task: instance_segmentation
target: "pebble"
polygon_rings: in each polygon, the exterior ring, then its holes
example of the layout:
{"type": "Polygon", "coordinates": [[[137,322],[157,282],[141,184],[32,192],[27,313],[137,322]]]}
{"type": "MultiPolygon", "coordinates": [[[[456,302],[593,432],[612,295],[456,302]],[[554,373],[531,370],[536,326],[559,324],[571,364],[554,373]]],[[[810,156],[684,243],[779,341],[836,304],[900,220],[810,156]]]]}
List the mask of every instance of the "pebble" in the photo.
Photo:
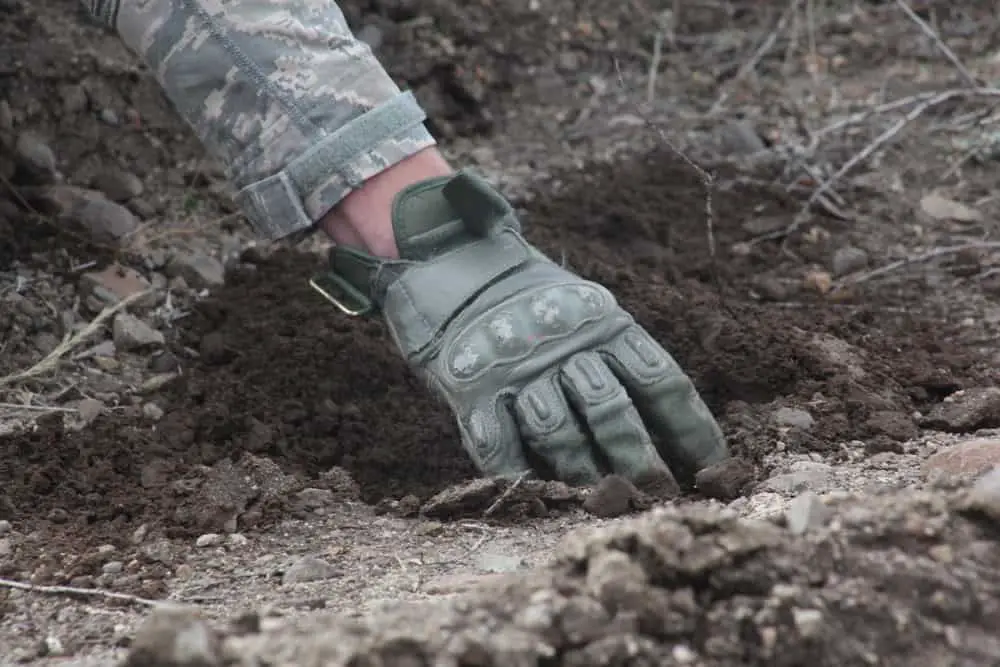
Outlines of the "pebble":
{"type": "Polygon", "coordinates": [[[330,564],[323,560],[315,557],[307,556],[297,561],[286,570],[283,575],[283,583],[287,585],[323,580],[333,578],[339,575],[339,571],[330,564]]]}
{"type": "Polygon", "coordinates": [[[117,126],[121,123],[117,113],[113,110],[109,108],[103,108],[99,114],[99,119],[106,124],[110,126],[117,126]]]}
{"type": "Polygon", "coordinates": [[[215,533],[208,533],[199,536],[195,542],[195,546],[199,548],[207,548],[217,546],[221,544],[223,540],[223,536],[215,533]]]}
{"type": "Polygon", "coordinates": [[[829,515],[828,509],[822,501],[815,493],[805,492],[793,499],[785,513],[786,524],[790,532],[796,535],[800,535],[822,526],[825,522],[829,515]]]}
{"type": "Polygon", "coordinates": [[[0,520],[0,535],[6,534],[12,531],[12,525],[10,521],[6,520],[0,520]]]}
{"type": "Polygon", "coordinates": [[[122,203],[137,197],[143,193],[144,189],[142,181],[133,173],[119,169],[112,169],[98,173],[91,185],[96,189],[101,191],[107,198],[115,202],[122,203]]]}
{"type": "Polygon", "coordinates": [[[238,533],[233,533],[228,536],[227,541],[230,547],[238,548],[246,546],[249,542],[249,538],[242,534],[238,533]]]}
{"type": "Polygon", "coordinates": [[[143,416],[151,421],[158,421],[163,418],[165,411],[155,403],[150,402],[143,405],[143,416]]]}
{"type": "Polygon", "coordinates": [[[81,277],[79,288],[83,297],[94,296],[106,304],[112,305],[123,299],[146,290],[150,288],[150,283],[136,270],[116,263],[110,265],[102,271],[84,273],[81,277]]]}
{"type": "Polygon", "coordinates": [[[105,544],[97,547],[97,553],[100,555],[107,555],[115,552],[117,548],[113,545],[109,544],[105,544]]]}
{"type": "Polygon", "coordinates": [[[196,289],[220,286],[224,284],[225,276],[225,271],[221,262],[205,253],[178,253],[173,256],[168,263],[166,269],[167,274],[172,278],[180,277],[184,279],[188,285],[196,289]]]}
{"type": "Polygon", "coordinates": [[[117,241],[136,231],[140,224],[135,215],[125,207],[110,200],[98,191],[66,185],[52,185],[36,195],[37,201],[42,208],[54,214],[74,221],[84,228],[95,240],[111,242],[117,241]]]}
{"type": "Polygon", "coordinates": [[[869,261],[869,256],[867,252],[859,248],[851,246],[847,246],[837,249],[832,257],[831,266],[832,272],[834,276],[839,277],[867,268],[869,261]]]}
{"type": "Polygon", "coordinates": [[[0,538],[0,558],[8,557],[12,555],[14,551],[13,543],[11,538],[0,538]]]}
{"type": "Polygon", "coordinates": [[[124,563],[121,561],[110,561],[102,566],[102,572],[109,575],[120,574],[124,569],[124,563]]]}
{"type": "Polygon", "coordinates": [[[969,507],[985,514],[994,520],[1000,522],[1000,465],[998,465],[977,481],[969,493],[968,500],[969,507]]]}
{"type": "Polygon", "coordinates": [[[809,430],[815,425],[815,419],[808,411],[797,408],[783,407],[776,410],[773,414],[774,420],[779,426],[783,426],[799,428],[803,430],[809,430]]]}
{"type": "Polygon", "coordinates": [[[155,609],[138,630],[132,642],[128,656],[124,664],[130,667],[137,667],[141,665],[155,665],[177,667],[207,666],[221,664],[221,639],[195,610],[177,606],[164,605],[155,609]]]}
{"type": "Polygon", "coordinates": [[[56,180],[57,170],[57,163],[55,155],[51,148],[39,137],[33,133],[22,133],[18,138],[15,145],[15,156],[19,164],[34,178],[45,183],[51,183],[56,180]]]}
{"type": "Polygon", "coordinates": [[[793,621],[800,635],[804,637],[812,637],[819,633],[823,627],[823,615],[821,611],[813,609],[806,609],[796,608],[792,610],[793,621]]]}
{"type": "Polygon", "coordinates": [[[162,346],[165,342],[164,335],[140,319],[130,314],[120,311],[114,318],[112,329],[114,343],[117,349],[124,351],[134,351],[149,347],[162,346]]]}

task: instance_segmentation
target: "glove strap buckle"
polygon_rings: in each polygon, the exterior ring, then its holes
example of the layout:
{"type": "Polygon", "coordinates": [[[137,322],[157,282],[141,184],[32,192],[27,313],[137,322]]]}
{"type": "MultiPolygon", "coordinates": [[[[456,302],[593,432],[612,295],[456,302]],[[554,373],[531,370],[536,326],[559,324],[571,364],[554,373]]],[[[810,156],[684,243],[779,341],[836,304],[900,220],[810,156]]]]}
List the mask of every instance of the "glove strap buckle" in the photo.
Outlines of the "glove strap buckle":
{"type": "Polygon", "coordinates": [[[317,276],[310,280],[310,286],[347,316],[354,317],[360,317],[370,314],[375,309],[372,301],[343,278],[335,273],[330,272],[317,276]]]}

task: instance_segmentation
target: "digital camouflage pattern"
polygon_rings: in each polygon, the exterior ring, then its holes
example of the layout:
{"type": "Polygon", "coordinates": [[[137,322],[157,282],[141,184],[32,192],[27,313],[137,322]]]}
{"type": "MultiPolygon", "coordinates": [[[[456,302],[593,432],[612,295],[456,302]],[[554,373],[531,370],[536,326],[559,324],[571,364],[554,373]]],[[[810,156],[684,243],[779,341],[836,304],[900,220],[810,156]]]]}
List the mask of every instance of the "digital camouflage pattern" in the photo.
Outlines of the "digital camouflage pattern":
{"type": "Polygon", "coordinates": [[[126,45],[145,61],[182,117],[192,126],[208,152],[222,161],[234,186],[239,189],[238,202],[259,234],[273,240],[313,227],[325,213],[361,183],[399,161],[435,143],[423,124],[425,115],[411,94],[401,92],[373,55],[368,45],[354,37],[338,5],[331,0],[82,0],[93,15],[117,32],[126,45]]]}

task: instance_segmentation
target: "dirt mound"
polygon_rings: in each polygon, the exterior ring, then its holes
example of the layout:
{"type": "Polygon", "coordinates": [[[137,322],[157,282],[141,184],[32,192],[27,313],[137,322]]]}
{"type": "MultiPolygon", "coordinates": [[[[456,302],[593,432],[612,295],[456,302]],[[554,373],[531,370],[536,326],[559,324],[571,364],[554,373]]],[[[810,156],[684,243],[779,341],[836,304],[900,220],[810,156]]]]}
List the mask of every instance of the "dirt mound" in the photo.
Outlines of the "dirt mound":
{"type": "Polygon", "coordinates": [[[997,527],[967,519],[941,498],[923,494],[896,494],[840,504],[836,528],[820,528],[799,539],[771,524],[738,521],[705,508],[656,511],[636,520],[580,533],[567,540],[553,568],[485,584],[455,603],[408,607],[348,626],[343,619],[314,617],[300,623],[279,623],[261,632],[260,618],[252,614],[230,629],[213,630],[184,613],[157,615],[137,636],[127,665],[158,663],[185,636],[205,632],[203,660],[208,665],[248,662],[294,664],[306,667],[323,664],[410,664],[615,666],[620,665],[792,666],[889,665],[928,667],[945,664],[996,665],[1000,651],[994,628],[1000,619],[996,598],[1000,557],[996,549],[997,527]]]}
{"type": "MultiPolygon", "coordinates": [[[[232,274],[225,287],[184,320],[171,346],[184,371],[157,399],[167,414],[153,429],[134,416],[138,408],[103,416],[81,433],[67,433],[55,420],[29,434],[4,439],[0,456],[6,468],[4,514],[22,519],[59,510],[64,521],[96,535],[144,521],[183,532],[205,530],[180,508],[184,478],[247,454],[272,459],[286,472],[313,480],[335,465],[352,473],[368,502],[411,494],[423,498],[473,474],[448,411],[428,395],[391,348],[379,322],[344,318],[323,303],[305,283],[318,264],[314,256],[281,252],[232,274]]],[[[746,298],[760,267],[776,264],[781,248],[761,246],[748,254],[721,253],[714,267],[704,247],[704,193],[698,179],[665,151],[620,164],[594,165],[565,177],[559,194],[537,193],[524,216],[531,237],[557,257],[560,252],[585,275],[607,284],[689,371],[721,419],[737,455],[756,465],[778,447],[793,451],[825,450],[835,455],[845,439],[867,438],[874,449],[892,448],[919,431],[912,412],[927,409],[956,388],[976,381],[975,360],[947,348],[948,323],[913,310],[901,313],[885,308],[876,291],[858,297],[859,305],[836,309],[801,294],[797,307],[746,298]],[[799,408],[797,419],[778,416],[781,406],[799,408]]],[[[728,249],[751,217],[788,215],[792,203],[763,187],[734,187],[714,197],[718,247],[728,249]]]]}

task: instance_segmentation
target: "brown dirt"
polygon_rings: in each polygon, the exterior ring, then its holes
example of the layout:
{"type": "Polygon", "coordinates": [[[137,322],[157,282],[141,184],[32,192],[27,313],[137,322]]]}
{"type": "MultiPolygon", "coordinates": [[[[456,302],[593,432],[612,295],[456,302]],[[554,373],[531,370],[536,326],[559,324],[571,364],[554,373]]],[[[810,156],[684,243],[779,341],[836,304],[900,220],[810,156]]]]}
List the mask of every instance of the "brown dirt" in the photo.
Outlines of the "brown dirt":
{"type": "MultiPolygon", "coordinates": [[[[379,51],[393,75],[416,90],[446,148],[489,149],[502,168],[528,168],[530,186],[511,189],[531,240],[584,275],[608,286],[690,373],[727,432],[736,460],[704,475],[675,513],[597,536],[588,554],[572,550],[541,588],[561,606],[537,631],[558,648],[545,664],[622,664],[631,641],[647,664],[678,664],[681,642],[707,657],[701,664],[869,664],[878,656],[903,655],[896,664],[930,664],[968,637],[964,664],[986,664],[1000,652],[982,632],[996,617],[995,529],[957,518],[935,495],[848,504],[842,511],[846,531],[802,540],[702,514],[704,496],[728,501],[749,492],[788,460],[856,464],[858,455],[889,455],[905,450],[928,424],[923,418],[959,388],[997,385],[996,320],[986,321],[1000,294],[969,271],[947,259],[917,280],[908,272],[825,296],[810,287],[810,273],[831,268],[835,252],[848,245],[865,249],[873,266],[909,254],[908,246],[993,237],[995,177],[985,167],[970,167],[973,194],[990,214],[980,230],[919,222],[913,200],[888,187],[849,181],[839,189],[857,218],[848,223],[817,214],[784,243],[746,244],[757,231],[791,223],[803,201],[780,168],[700,158],[716,178],[709,221],[703,181],[651,132],[635,130],[636,103],[615,94],[597,95],[615,79],[614,55],[630,82],[645,81],[656,3],[556,2],[524,3],[345,1],[353,25],[377,25],[385,37],[379,51]],[[631,572],[599,591],[586,588],[605,559],[631,572]],[[805,410],[816,422],[808,428],[780,422],[779,409],[805,410]],[[668,535],[706,537],[687,554],[661,542],[668,535]],[[817,608],[827,626],[808,638],[800,625],[814,621],[817,608]],[[915,622],[899,635],[900,614],[913,607],[915,622]],[[621,630],[616,636],[592,635],[595,625],[621,630]]],[[[302,522],[297,539],[330,557],[367,545],[344,570],[358,581],[333,590],[367,602],[376,559],[384,571],[415,565],[391,549],[430,550],[436,575],[449,568],[428,536],[466,529],[457,517],[482,516],[498,491],[487,483],[453,487],[474,477],[447,409],[430,397],[395,354],[379,322],[347,319],[326,305],[305,283],[320,261],[314,253],[285,248],[273,253],[248,250],[212,296],[183,302],[190,314],[166,326],[168,353],[151,359],[137,354],[100,373],[87,360],[65,363],[57,394],[68,405],[93,393],[107,404],[104,414],[80,430],[53,412],[24,432],[0,435],[0,519],[13,522],[11,543],[1,537],[0,576],[85,586],[100,584],[156,598],[176,591],[190,562],[221,578],[252,568],[261,573],[253,603],[272,595],[268,556],[283,552],[289,523],[302,522]],[[215,561],[210,549],[186,555],[193,535],[236,531],[271,546],[254,562],[236,546],[215,561]],[[181,373],[159,389],[140,389],[148,375],[180,368],[181,373]],[[398,526],[430,499],[423,515],[448,525],[398,526]],[[121,579],[106,573],[108,543],[125,563],[121,579]],[[142,416],[150,400],[165,412],[158,422],[142,416]],[[319,514],[311,497],[333,492],[319,514]]],[[[10,101],[16,128],[39,132],[57,153],[68,183],[87,186],[106,165],[125,165],[145,183],[144,209],[154,235],[178,220],[202,229],[232,210],[218,175],[147,76],[115,42],[75,19],[76,0],[0,2],[0,101],[10,101]],[[106,109],[141,122],[110,125],[99,118],[106,109]]],[[[0,203],[0,375],[38,359],[38,336],[61,337],[60,313],[76,309],[78,265],[115,259],[151,274],[164,272],[150,247],[107,248],[25,209],[32,182],[9,159],[13,131],[0,127],[0,203]],[[30,290],[5,281],[31,271],[30,290]]],[[[657,114],[686,119],[705,112],[789,3],[760,1],[685,6],[676,21],[657,114]]],[[[827,79],[876,93],[865,66],[941,62],[890,3],[872,2],[860,38],[845,20],[825,20],[816,34],[825,56],[844,55],[846,64],[827,79]]],[[[649,499],[612,480],[586,499],[556,484],[519,488],[499,530],[524,530],[512,541],[535,542],[579,520],[578,506],[600,517],[646,509],[649,499]]],[[[785,38],[758,66],[754,85],[734,89],[732,117],[751,116],[768,143],[802,118],[787,109],[785,83],[811,81],[785,38]]],[[[963,57],[995,50],[999,36],[991,2],[935,5],[934,21],[963,57]]],[[[456,634],[510,621],[512,611],[541,600],[523,581],[495,600],[479,595],[480,617],[425,641],[429,653],[456,634]]],[[[912,157],[889,156],[885,179],[935,185],[941,164],[919,173],[925,154],[911,144],[912,157]]],[[[474,538],[448,541],[456,562],[469,560],[483,542],[474,538]]],[[[815,159],[839,164],[857,149],[847,140],[815,159]]],[[[380,591],[393,598],[403,587],[389,575],[380,591]]],[[[692,131],[715,131],[716,120],[692,122],[692,131]]],[[[473,650],[462,664],[490,664],[473,650]]],[[[163,232],[166,248],[189,243],[163,232]]]]}
{"type": "MultiPolygon", "coordinates": [[[[318,264],[313,256],[284,251],[231,275],[228,284],[184,321],[172,345],[186,372],[160,396],[166,416],[154,429],[142,428],[130,417],[104,416],[82,433],[64,433],[58,424],[5,442],[3,459],[14,482],[4,489],[6,515],[19,520],[60,508],[93,537],[145,521],[198,532],[206,527],[179,513],[175,485],[142,484],[151,466],[168,481],[183,478],[192,467],[253,455],[271,457],[287,471],[313,477],[335,465],[347,469],[361,485],[365,501],[409,495],[425,497],[473,474],[447,410],[428,396],[391,349],[379,322],[345,319],[324,305],[305,283],[318,264]]],[[[877,291],[859,297],[855,306],[829,309],[805,298],[800,309],[739,296],[755,281],[756,267],[777,262],[779,247],[762,247],[746,257],[722,256],[714,267],[704,249],[703,187],[689,169],[663,152],[621,164],[594,166],[565,176],[566,186],[557,196],[536,196],[525,213],[529,236],[557,257],[560,250],[583,275],[607,284],[688,370],[729,433],[734,454],[758,465],[782,438],[791,451],[833,451],[850,439],[876,440],[891,448],[894,431],[869,420],[876,414],[892,414],[912,425],[913,410],[925,412],[953,390],[983,382],[974,355],[941,344],[952,335],[938,318],[921,314],[919,293],[911,296],[914,309],[900,314],[886,308],[877,291]],[[781,436],[771,416],[775,405],[815,403],[817,394],[823,397],[811,410],[818,423],[812,431],[797,430],[781,436]],[[830,350],[833,343],[849,346],[858,366],[830,350]]],[[[760,189],[743,187],[715,195],[716,235],[723,249],[742,236],[748,209],[758,216],[778,216],[796,210],[791,201],[760,189]]]]}

